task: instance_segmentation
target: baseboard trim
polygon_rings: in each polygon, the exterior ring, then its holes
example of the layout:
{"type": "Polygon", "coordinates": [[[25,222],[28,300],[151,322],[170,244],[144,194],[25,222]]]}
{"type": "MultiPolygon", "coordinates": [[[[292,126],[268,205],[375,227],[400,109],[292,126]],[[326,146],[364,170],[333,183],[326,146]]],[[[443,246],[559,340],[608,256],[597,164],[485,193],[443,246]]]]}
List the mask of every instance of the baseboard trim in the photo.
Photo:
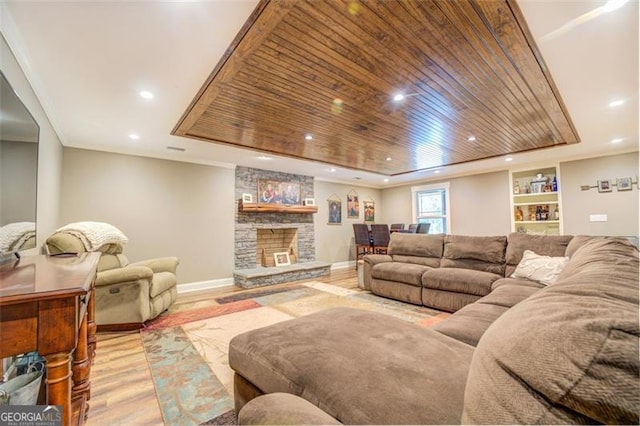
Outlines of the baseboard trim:
{"type": "Polygon", "coordinates": [[[181,294],[199,291],[209,290],[224,287],[234,286],[234,281],[233,277],[223,279],[204,281],[191,283],[177,284],[177,290],[178,294],[181,294]]]}
{"type": "Polygon", "coordinates": [[[346,261],[344,262],[340,262],[331,264],[331,270],[341,269],[354,268],[355,268],[357,262],[353,261],[346,261]]]}

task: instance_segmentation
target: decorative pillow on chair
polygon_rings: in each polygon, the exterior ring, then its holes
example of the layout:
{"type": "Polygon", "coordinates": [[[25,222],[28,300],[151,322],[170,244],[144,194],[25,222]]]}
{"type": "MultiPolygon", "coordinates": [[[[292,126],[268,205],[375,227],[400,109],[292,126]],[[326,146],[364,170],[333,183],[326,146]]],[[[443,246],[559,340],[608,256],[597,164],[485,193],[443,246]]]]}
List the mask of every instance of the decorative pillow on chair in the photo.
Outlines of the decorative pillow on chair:
{"type": "Polygon", "coordinates": [[[515,278],[526,278],[547,285],[553,284],[566,265],[569,261],[569,257],[554,257],[539,255],[530,250],[525,250],[523,254],[522,259],[511,276],[515,278]]]}

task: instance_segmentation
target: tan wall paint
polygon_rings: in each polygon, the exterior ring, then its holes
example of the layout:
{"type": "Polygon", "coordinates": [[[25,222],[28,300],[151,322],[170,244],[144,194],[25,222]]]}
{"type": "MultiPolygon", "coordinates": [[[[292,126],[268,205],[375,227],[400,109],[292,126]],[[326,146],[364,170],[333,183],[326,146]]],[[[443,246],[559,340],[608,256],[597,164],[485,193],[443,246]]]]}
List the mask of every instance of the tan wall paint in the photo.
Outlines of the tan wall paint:
{"type": "Polygon", "coordinates": [[[163,256],[178,256],[180,260],[178,283],[189,283],[228,278],[232,277],[234,261],[234,170],[224,168],[70,148],[65,147],[61,217],[63,223],[82,221],[98,221],[110,223],[122,230],[128,237],[130,241],[125,248],[125,253],[130,261],[134,261],[163,256]]]}
{"type": "Polygon", "coordinates": [[[637,181],[639,163],[638,152],[620,155],[610,156],[570,162],[560,163],[561,179],[560,187],[562,199],[564,228],[564,234],[575,234],[638,236],[639,224],[639,193],[637,185],[632,185],[632,191],[617,191],[615,187],[611,193],[599,193],[596,187],[585,192],[579,188],[583,185],[595,185],[599,179],[615,179],[619,177],[630,177],[637,181]],[[590,214],[605,214],[609,217],[607,222],[590,222],[589,218],[590,214]]]}
{"type": "MultiPolygon", "coordinates": [[[[23,71],[4,38],[0,37],[1,41],[0,62],[0,67],[14,90],[33,116],[40,128],[38,152],[37,201],[37,248],[24,252],[28,254],[37,254],[48,236],[54,232],[59,226],[62,163],[63,149],[59,139],[23,71]]],[[[3,35],[12,30],[2,21],[2,29],[3,35]]],[[[0,8],[5,7],[1,3],[0,8]]]]}
{"type": "MultiPolygon", "coordinates": [[[[497,172],[450,179],[450,183],[451,233],[465,235],[506,235],[510,229],[508,179],[508,171],[497,172]]],[[[383,220],[389,223],[411,223],[413,220],[411,187],[424,185],[417,182],[417,184],[387,189],[382,191],[382,200],[383,220]]],[[[434,184],[439,182],[429,182],[423,184],[434,184]]]]}
{"type": "MultiPolygon", "coordinates": [[[[376,209],[381,207],[380,190],[335,183],[320,181],[316,180],[314,184],[315,199],[318,210],[314,217],[316,252],[316,260],[331,263],[337,263],[355,259],[355,252],[353,228],[353,223],[362,223],[364,219],[364,201],[374,200],[376,209]],[[328,199],[338,196],[342,203],[342,225],[329,225],[328,199]],[[359,196],[360,210],[358,219],[347,219],[346,202],[346,196],[351,190],[355,190],[359,196]]],[[[376,222],[381,222],[380,210],[376,210],[376,222]]]]}

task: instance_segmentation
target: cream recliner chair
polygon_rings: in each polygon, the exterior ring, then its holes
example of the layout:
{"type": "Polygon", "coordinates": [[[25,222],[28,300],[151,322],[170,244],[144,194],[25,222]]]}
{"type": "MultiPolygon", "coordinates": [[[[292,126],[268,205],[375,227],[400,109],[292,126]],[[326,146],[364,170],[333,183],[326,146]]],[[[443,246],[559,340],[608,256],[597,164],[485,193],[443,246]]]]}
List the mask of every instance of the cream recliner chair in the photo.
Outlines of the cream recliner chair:
{"type": "Polygon", "coordinates": [[[46,249],[49,254],[95,251],[102,252],[97,269],[96,284],[96,320],[99,330],[130,330],[143,327],[145,322],[156,317],[171,306],[177,298],[176,280],[176,269],[179,262],[178,257],[166,257],[130,263],[123,253],[123,245],[115,243],[109,243],[93,249],[87,249],[86,244],[80,237],[64,231],[59,230],[46,240],[46,249]]]}

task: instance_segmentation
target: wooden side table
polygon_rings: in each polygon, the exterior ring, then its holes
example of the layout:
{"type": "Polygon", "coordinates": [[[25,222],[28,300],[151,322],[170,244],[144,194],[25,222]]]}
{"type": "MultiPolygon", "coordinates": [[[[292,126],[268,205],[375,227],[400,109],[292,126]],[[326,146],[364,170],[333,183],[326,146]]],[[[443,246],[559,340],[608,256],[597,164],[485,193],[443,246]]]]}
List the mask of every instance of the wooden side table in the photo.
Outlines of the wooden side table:
{"type": "Polygon", "coordinates": [[[95,351],[95,295],[94,284],[99,253],[82,253],[77,255],[56,257],[43,255],[27,256],[0,266],[0,358],[37,350],[46,360],[46,374],[47,404],[63,406],[63,425],[82,424],[86,416],[86,401],[90,399],[90,371],[95,351]]]}

